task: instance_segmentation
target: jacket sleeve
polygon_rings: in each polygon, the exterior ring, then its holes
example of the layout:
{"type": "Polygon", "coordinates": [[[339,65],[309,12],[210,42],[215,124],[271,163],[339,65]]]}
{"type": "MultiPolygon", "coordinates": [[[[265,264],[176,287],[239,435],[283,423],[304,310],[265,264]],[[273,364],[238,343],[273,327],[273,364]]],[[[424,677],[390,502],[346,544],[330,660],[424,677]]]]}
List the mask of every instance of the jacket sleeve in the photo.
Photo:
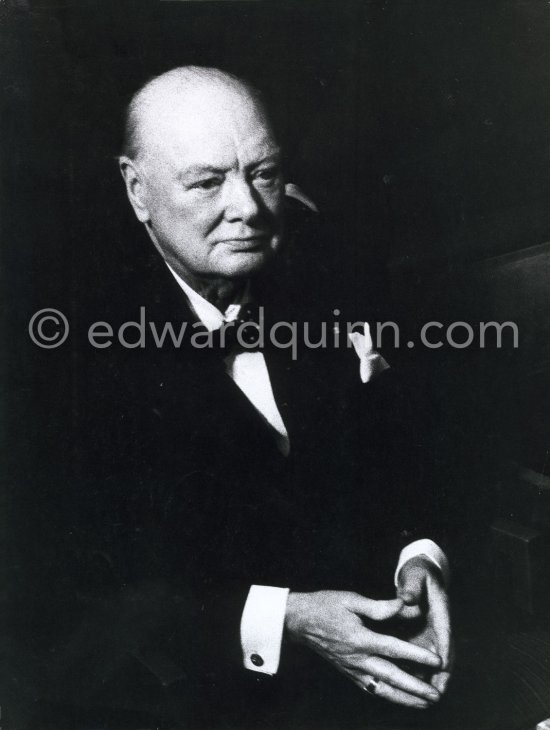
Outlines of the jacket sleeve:
{"type": "Polygon", "coordinates": [[[18,677],[14,701],[29,707],[29,696],[62,706],[127,708],[155,712],[160,709],[187,717],[204,714],[231,703],[231,690],[249,674],[242,668],[239,625],[251,581],[240,573],[234,529],[238,519],[231,490],[205,468],[195,468],[186,449],[163,448],[160,438],[147,434],[139,420],[156,423],[143,409],[126,407],[125,400],[105,390],[100,403],[82,402],[78,432],[67,422],[57,428],[48,464],[21,490],[15,523],[21,528],[14,536],[17,566],[10,588],[8,618],[16,648],[9,670],[18,677]]]}
{"type": "Polygon", "coordinates": [[[213,526],[197,525],[198,532],[184,534],[172,520],[162,520],[152,508],[148,521],[139,516],[134,508],[125,515],[110,502],[101,505],[95,488],[87,481],[78,493],[85,510],[75,510],[67,498],[63,510],[46,500],[34,511],[34,520],[26,510],[27,525],[32,525],[33,548],[20,564],[17,579],[13,584],[10,617],[12,637],[29,651],[23,663],[19,650],[13,672],[20,675],[21,702],[28,703],[27,692],[50,703],[87,708],[99,706],[148,711],[170,704],[170,693],[176,692],[177,711],[186,716],[205,709],[215,686],[222,685],[216,701],[223,704],[224,677],[237,677],[243,673],[239,631],[240,620],[249,587],[244,581],[222,570],[223,559],[212,536],[213,526]],[[178,571],[169,553],[173,547],[183,567],[178,571]],[[195,537],[204,528],[205,541],[195,537]]]}

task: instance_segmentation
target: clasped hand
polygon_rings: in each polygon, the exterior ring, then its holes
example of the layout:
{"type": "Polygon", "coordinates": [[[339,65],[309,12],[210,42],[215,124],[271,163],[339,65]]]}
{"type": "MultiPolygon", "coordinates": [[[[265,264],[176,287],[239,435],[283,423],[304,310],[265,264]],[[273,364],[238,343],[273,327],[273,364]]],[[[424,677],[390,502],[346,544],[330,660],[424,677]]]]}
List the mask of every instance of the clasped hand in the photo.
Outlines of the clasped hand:
{"type": "Polygon", "coordinates": [[[425,708],[438,701],[445,689],[449,674],[450,632],[448,636],[449,652],[441,645],[436,633],[442,626],[435,626],[429,607],[421,629],[416,629],[413,635],[406,641],[395,636],[376,632],[364,625],[363,617],[374,623],[396,618],[417,622],[421,609],[418,603],[426,597],[428,574],[423,572],[425,565],[416,563],[411,566],[412,574],[404,567],[401,572],[398,592],[405,594],[393,600],[374,601],[354,592],[336,591],[322,591],[311,593],[291,593],[288,600],[286,618],[286,629],[293,639],[308,646],[364,690],[371,678],[377,680],[376,695],[391,702],[415,708],[425,708]],[[409,672],[397,665],[402,662],[419,666],[417,671],[409,672]],[[429,676],[432,681],[424,681],[429,676]]]}

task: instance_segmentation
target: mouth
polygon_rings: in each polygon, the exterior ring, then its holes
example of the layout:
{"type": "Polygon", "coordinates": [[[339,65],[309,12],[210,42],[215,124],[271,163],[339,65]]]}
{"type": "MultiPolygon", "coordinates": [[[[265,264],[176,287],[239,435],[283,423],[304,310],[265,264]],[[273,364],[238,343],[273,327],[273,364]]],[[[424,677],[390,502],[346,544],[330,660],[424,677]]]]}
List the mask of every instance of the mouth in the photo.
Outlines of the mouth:
{"type": "Polygon", "coordinates": [[[230,246],[234,252],[254,252],[263,249],[270,238],[267,234],[257,234],[252,236],[240,237],[224,239],[220,242],[230,246]]]}

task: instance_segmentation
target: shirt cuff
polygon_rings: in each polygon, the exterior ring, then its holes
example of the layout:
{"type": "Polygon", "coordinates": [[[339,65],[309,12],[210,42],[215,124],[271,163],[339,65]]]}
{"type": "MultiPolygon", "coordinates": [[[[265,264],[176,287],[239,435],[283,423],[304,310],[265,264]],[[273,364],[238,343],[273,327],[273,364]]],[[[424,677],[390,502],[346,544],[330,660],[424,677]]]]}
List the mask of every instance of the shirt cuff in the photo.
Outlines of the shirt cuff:
{"type": "Polygon", "coordinates": [[[279,665],[287,601],[289,589],[268,586],[252,585],[245,604],[241,619],[240,631],[243,660],[244,667],[252,671],[273,675],[277,673],[279,665]]]}
{"type": "Polygon", "coordinates": [[[440,569],[444,582],[445,586],[448,586],[450,581],[450,569],[447,557],[438,545],[433,541],[429,539],[422,539],[413,542],[408,545],[401,551],[394,577],[394,583],[397,587],[399,573],[404,564],[410,559],[419,555],[424,555],[440,569]]]}

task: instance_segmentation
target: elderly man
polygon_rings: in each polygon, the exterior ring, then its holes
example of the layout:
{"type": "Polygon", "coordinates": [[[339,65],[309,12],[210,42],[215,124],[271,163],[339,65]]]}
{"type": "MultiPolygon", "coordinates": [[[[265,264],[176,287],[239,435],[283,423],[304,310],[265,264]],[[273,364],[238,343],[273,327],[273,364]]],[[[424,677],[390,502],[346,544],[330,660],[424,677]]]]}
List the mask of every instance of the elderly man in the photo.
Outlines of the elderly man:
{"type": "Polygon", "coordinates": [[[425,490],[412,488],[417,476],[403,446],[406,400],[393,372],[377,359],[364,335],[355,334],[355,348],[282,350],[270,342],[263,347],[248,347],[245,338],[200,348],[197,338],[249,319],[254,304],[264,308],[266,324],[303,317],[309,282],[292,282],[286,267],[291,226],[284,219],[290,196],[296,205],[311,205],[293,186],[285,185],[280,151],[259,94],[239,79],[215,69],[182,66],[149,81],[131,100],[120,167],[132,207],[157,250],[142,251],[121,275],[110,305],[120,322],[135,320],[141,306],[164,339],[150,343],[103,343],[90,358],[79,430],[87,479],[74,502],[84,546],[77,555],[70,659],[60,661],[73,672],[79,655],[89,657],[79,683],[65,675],[75,704],[144,707],[155,716],[181,722],[183,727],[340,727],[366,723],[392,704],[421,710],[436,705],[447,688],[452,656],[447,592],[448,570],[446,557],[426,531],[425,490]],[[167,322],[177,335],[182,322],[191,326],[178,340],[168,333],[167,322]],[[396,597],[390,597],[395,573],[396,597]]]}

